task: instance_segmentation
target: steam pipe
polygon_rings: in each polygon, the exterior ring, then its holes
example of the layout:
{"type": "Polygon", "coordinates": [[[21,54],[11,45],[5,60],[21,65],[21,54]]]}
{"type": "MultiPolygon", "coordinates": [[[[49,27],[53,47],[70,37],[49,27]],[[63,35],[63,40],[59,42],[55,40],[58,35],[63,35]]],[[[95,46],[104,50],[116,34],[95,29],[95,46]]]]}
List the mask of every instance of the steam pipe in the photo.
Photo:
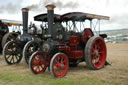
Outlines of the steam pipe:
{"type": "Polygon", "coordinates": [[[29,9],[27,8],[22,8],[22,17],[23,21],[22,19],[23,23],[23,33],[27,32],[28,24],[28,13],[29,9]]]}
{"type": "Polygon", "coordinates": [[[48,5],[46,6],[47,10],[47,14],[48,24],[48,34],[51,38],[53,34],[52,32],[53,28],[54,16],[54,10],[55,6],[53,5],[48,5]]]}

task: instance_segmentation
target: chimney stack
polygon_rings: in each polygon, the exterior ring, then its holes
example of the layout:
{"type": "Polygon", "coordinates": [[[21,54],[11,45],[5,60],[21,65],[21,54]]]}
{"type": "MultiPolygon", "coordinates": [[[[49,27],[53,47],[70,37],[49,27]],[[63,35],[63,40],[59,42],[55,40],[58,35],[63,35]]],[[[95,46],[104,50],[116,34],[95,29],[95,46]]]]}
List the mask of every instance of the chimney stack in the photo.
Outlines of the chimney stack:
{"type": "Polygon", "coordinates": [[[48,27],[48,34],[51,38],[53,34],[52,35],[53,30],[52,32],[53,28],[54,16],[54,10],[55,6],[50,4],[51,5],[48,5],[46,6],[47,10],[47,15],[48,27]]]}
{"type": "Polygon", "coordinates": [[[22,15],[23,19],[22,17],[23,21],[22,19],[23,23],[23,33],[27,32],[28,24],[28,13],[29,9],[27,8],[22,8],[22,15]]]}

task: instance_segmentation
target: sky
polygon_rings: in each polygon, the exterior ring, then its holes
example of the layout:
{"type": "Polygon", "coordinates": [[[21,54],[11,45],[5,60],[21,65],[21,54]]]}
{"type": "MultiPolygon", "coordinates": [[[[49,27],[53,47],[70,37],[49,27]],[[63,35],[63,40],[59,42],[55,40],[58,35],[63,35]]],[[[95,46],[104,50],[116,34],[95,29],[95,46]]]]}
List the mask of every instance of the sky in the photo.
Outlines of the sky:
{"type": "Polygon", "coordinates": [[[82,12],[95,14],[109,16],[110,18],[110,20],[106,21],[105,20],[101,21],[101,29],[104,30],[111,30],[124,28],[128,28],[128,10],[127,12],[128,6],[128,0],[0,0],[0,19],[4,19],[15,20],[22,21],[22,14],[21,9],[25,7],[26,7],[30,8],[29,17],[29,22],[32,21],[33,21],[33,16],[43,13],[46,13],[47,11],[45,7],[46,4],[52,3],[56,5],[55,12],[57,14],[63,14],[69,12],[82,12]]]}

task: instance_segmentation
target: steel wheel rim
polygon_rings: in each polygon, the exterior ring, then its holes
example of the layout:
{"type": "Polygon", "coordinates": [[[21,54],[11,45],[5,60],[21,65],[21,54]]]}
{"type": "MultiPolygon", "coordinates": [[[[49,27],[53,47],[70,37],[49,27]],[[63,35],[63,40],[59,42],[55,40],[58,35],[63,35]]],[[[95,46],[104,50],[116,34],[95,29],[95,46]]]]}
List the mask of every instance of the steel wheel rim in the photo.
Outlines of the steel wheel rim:
{"type": "Polygon", "coordinates": [[[41,57],[43,58],[42,54],[38,54],[38,53],[35,55],[34,56],[32,59],[32,65],[31,63],[32,67],[31,65],[33,71],[37,74],[38,74],[45,71],[47,66],[45,63],[46,62],[42,62],[41,57]]]}
{"type": "Polygon", "coordinates": [[[62,55],[58,55],[54,60],[53,65],[53,72],[54,72],[56,77],[63,77],[66,73],[68,69],[68,62],[65,56],[61,54],[62,55]],[[63,67],[65,68],[62,68],[63,67]]]}
{"type": "Polygon", "coordinates": [[[97,39],[96,39],[93,43],[91,47],[91,62],[96,69],[97,69],[101,68],[104,64],[106,59],[106,46],[103,40],[99,38],[97,39]]]}
{"type": "Polygon", "coordinates": [[[6,47],[4,51],[4,56],[5,60],[9,63],[7,64],[13,64],[18,63],[21,59],[21,54],[19,49],[17,49],[17,45],[12,41],[13,42],[9,42],[7,47],[7,44],[6,47]]]}
{"type": "Polygon", "coordinates": [[[38,47],[37,43],[33,42],[34,43],[28,44],[31,46],[27,46],[25,50],[23,55],[26,55],[24,57],[27,64],[28,64],[29,60],[29,59],[32,54],[33,53],[38,50],[39,45],[38,47]]]}

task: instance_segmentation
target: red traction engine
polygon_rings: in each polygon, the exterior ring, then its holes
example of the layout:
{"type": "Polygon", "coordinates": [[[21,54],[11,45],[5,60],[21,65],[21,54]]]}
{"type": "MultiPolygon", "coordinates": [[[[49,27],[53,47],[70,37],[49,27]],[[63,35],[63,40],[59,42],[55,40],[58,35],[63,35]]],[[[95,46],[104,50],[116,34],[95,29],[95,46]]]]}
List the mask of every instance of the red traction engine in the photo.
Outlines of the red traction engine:
{"type": "Polygon", "coordinates": [[[71,66],[76,66],[81,62],[85,61],[89,69],[96,70],[103,68],[106,60],[106,46],[104,40],[104,38],[107,36],[104,34],[94,35],[94,34],[90,28],[84,28],[83,31],[79,32],[76,28],[77,28],[76,25],[78,21],[81,23],[82,23],[87,19],[90,21],[92,21],[92,19],[96,19],[101,20],[101,19],[108,20],[109,18],[110,17],[91,14],[90,14],[79,12],[75,12],[67,13],[57,18],[61,20],[61,23],[57,24],[59,23],[53,23],[54,20],[53,19],[54,10],[52,10],[56,7],[52,5],[47,5],[48,13],[47,17],[48,21],[48,34],[44,35],[47,39],[44,43],[43,42],[42,49],[41,51],[37,51],[32,54],[29,60],[29,67],[31,71],[35,74],[38,74],[44,72],[48,66],[50,69],[51,74],[55,77],[61,77],[65,76],[68,71],[70,65],[71,66]],[[62,25],[65,23],[66,23],[66,25],[62,25]],[[72,22],[72,25],[68,25],[71,24],[72,22]],[[58,24],[58,26],[54,26],[57,25],[58,24]]]}

